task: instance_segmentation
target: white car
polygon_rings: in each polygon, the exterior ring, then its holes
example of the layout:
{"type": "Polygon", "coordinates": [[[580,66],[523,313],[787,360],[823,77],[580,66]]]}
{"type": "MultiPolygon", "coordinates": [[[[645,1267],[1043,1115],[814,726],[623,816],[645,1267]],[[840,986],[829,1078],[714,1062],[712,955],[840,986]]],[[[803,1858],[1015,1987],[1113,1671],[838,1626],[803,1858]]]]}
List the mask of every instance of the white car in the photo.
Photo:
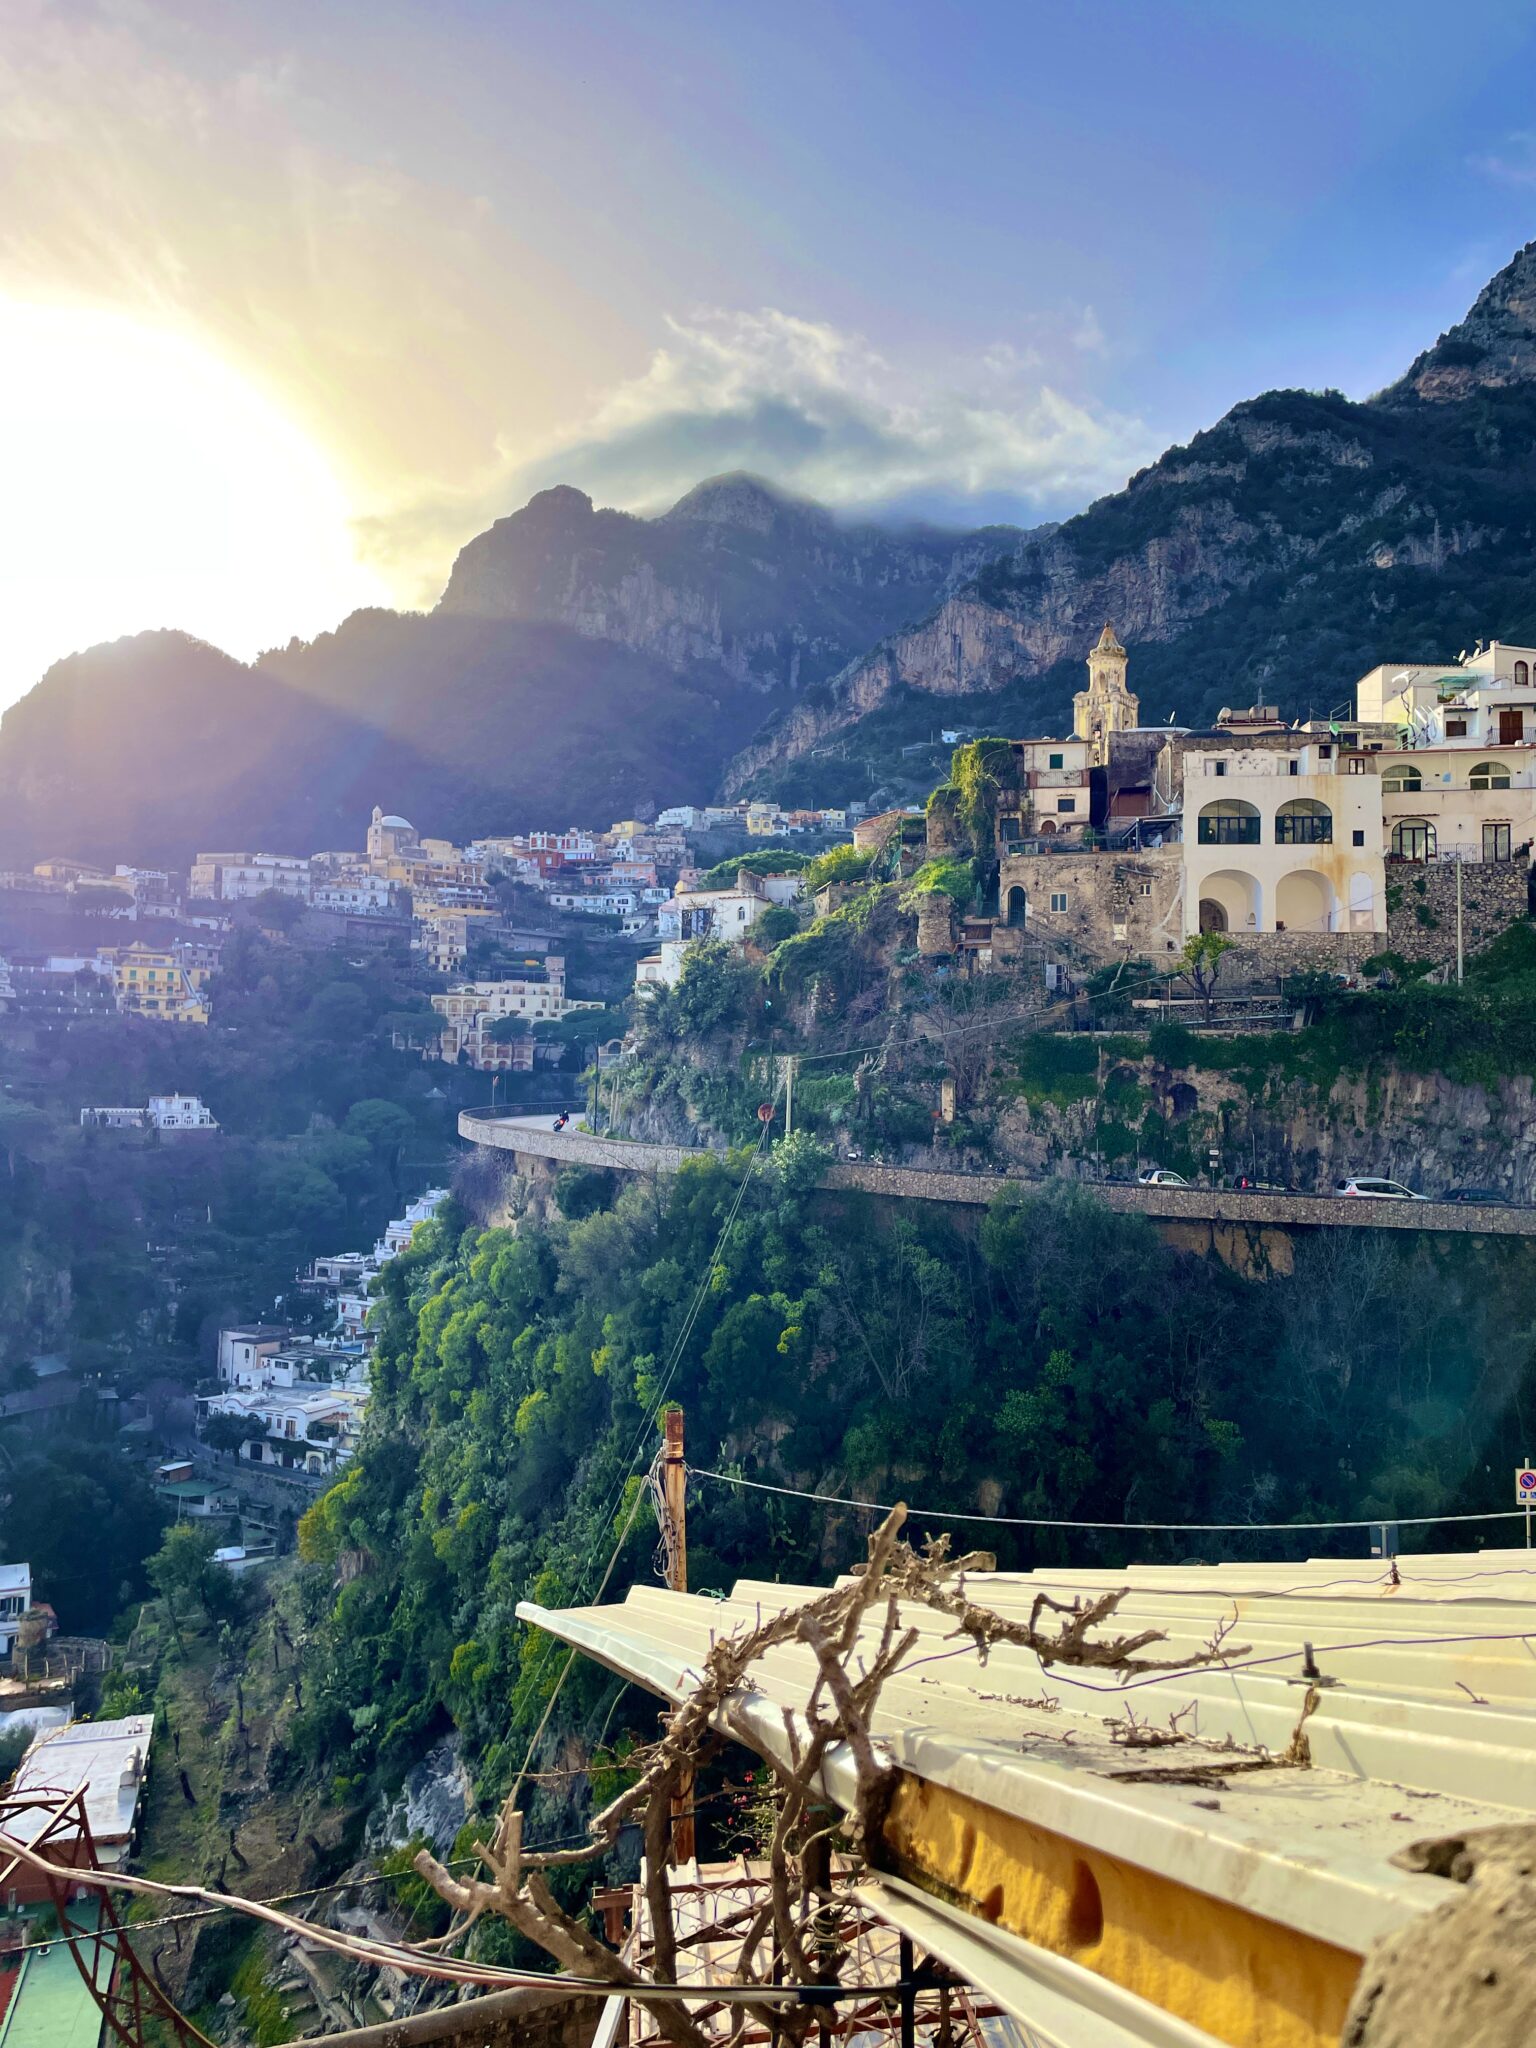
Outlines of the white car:
{"type": "Polygon", "coordinates": [[[1422,1201],[1427,1199],[1401,1183],[1387,1178],[1364,1176],[1351,1176],[1335,1182],[1331,1193],[1337,1197],[1361,1197],[1379,1199],[1422,1201]]]}
{"type": "Polygon", "coordinates": [[[1137,1186],[1187,1188],[1191,1185],[1184,1177],[1171,1170],[1158,1167],[1143,1169],[1137,1176],[1137,1186]]]}

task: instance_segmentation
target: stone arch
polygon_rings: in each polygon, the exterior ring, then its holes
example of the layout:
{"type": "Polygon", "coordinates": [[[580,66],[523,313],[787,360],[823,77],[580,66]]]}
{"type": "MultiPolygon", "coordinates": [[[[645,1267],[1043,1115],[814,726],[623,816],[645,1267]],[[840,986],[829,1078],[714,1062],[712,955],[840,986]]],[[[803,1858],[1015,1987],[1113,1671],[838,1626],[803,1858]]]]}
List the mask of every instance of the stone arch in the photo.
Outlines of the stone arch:
{"type": "Polygon", "coordinates": [[[1262,888],[1255,876],[1239,870],[1217,870],[1203,877],[1199,884],[1199,929],[1225,931],[1238,934],[1255,932],[1262,928],[1263,918],[1262,888]]]}
{"type": "Polygon", "coordinates": [[[1282,925],[1289,933],[1325,933],[1334,929],[1336,916],[1336,898],[1331,882],[1316,870],[1302,869],[1293,871],[1282,878],[1277,887],[1275,899],[1275,914],[1277,929],[1282,925]]]}
{"type": "Polygon", "coordinates": [[[1009,927],[1018,928],[1027,924],[1027,895],[1022,885],[1015,884],[1008,888],[1005,907],[1006,922],[1009,927]]]}
{"type": "Polygon", "coordinates": [[[1276,844],[1331,844],[1333,833],[1332,812],[1326,804],[1312,798],[1296,798],[1281,804],[1276,812],[1274,838],[1276,844]]]}

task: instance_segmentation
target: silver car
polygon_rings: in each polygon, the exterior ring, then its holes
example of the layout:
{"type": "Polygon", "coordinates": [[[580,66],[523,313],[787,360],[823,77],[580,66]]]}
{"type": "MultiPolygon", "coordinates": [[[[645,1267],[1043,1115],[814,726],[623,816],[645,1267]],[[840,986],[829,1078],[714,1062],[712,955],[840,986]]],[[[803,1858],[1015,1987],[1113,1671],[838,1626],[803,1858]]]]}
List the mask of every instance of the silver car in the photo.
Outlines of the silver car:
{"type": "Polygon", "coordinates": [[[1399,1182],[1388,1178],[1367,1176],[1351,1176],[1335,1182],[1332,1190],[1333,1196],[1414,1201],[1424,1201],[1428,1199],[1399,1182]]]}

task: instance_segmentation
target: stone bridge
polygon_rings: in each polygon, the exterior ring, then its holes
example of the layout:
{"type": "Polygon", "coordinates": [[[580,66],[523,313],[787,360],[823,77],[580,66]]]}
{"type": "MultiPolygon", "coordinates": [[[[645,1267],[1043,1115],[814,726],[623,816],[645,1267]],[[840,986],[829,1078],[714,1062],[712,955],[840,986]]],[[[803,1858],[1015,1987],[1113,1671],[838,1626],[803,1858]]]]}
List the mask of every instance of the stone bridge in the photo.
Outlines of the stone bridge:
{"type": "MultiPolygon", "coordinates": [[[[1212,1251],[1237,1270],[1256,1275],[1293,1270],[1295,1233],[1326,1226],[1484,1237],[1536,1238],[1536,1208],[1241,1192],[1222,1189],[1182,1189],[1087,1183],[1113,1210],[1148,1214],[1165,1240],[1186,1250],[1212,1251]]],[[[516,1154],[523,1172],[550,1171],[563,1165],[584,1165],[638,1173],[674,1172],[688,1159],[723,1155],[705,1149],[596,1136],[578,1129],[574,1121],[557,1134],[550,1114],[531,1116],[466,1110],[459,1114],[459,1133],[465,1140],[516,1154]]],[[[819,1185],[830,1194],[852,1189],[880,1197],[984,1208],[1002,1188],[1046,1185],[1017,1176],[842,1161],[827,1166],[819,1185]]]]}

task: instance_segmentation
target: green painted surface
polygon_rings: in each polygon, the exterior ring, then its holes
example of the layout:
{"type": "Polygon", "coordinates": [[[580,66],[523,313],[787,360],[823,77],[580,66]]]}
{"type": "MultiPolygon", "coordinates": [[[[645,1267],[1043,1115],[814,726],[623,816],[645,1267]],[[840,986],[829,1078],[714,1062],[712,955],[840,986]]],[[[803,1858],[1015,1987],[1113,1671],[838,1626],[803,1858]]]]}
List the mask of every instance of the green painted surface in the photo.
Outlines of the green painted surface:
{"type": "MultiPolygon", "coordinates": [[[[20,1976],[0,2031],[0,2048],[97,2048],[101,2033],[102,2015],[67,1945],[58,1942],[26,1950],[20,1976]]],[[[76,1924],[94,1925],[96,1908],[83,1902],[70,1910],[76,1924]]],[[[97,1980],[105,1984],[111,1967],[107,1953],[102,1950],[97,1980]]],[[[91,1951],[87,1943],[83,1949],[88,1960],[91,1951]]]]}

